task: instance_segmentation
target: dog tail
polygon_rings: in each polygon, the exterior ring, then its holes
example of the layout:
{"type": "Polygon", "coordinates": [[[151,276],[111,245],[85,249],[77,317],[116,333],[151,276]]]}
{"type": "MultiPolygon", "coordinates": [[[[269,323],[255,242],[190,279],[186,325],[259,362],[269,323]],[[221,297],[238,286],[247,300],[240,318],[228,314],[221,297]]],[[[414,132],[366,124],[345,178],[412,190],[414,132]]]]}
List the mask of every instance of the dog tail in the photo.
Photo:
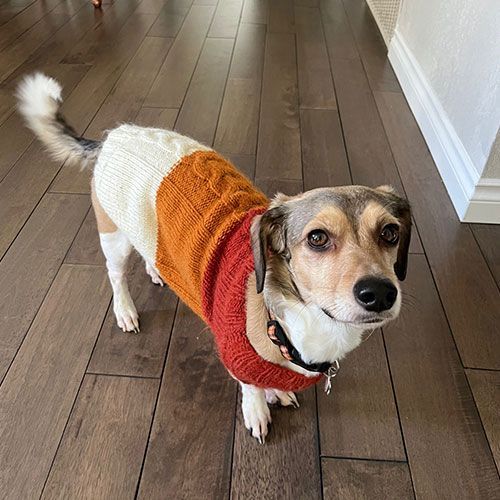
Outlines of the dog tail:
{"type": "Polygon", "coordinates": [[[71,164],[78,164],[84,168],[94,163],[100,151],[102,143],[98,141],[86,139],[78,135],[74,129],[68,125],[60,112],[60,106],[62,102],[60,84],[55,80],[41,73],[37,73],[25,77],[18,87],[16,95],[18,99],[18,109],[26,121],[27,125],[35,134],[44,145],[55,160],[66,160],[71,164]]]}

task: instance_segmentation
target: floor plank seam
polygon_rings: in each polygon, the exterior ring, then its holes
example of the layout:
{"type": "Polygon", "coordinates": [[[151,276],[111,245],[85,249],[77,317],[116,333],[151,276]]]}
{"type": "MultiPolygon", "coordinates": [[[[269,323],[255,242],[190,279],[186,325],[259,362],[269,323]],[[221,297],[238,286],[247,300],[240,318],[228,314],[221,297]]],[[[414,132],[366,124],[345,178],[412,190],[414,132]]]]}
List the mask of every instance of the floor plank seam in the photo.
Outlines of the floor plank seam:
{"type": "Polygon", "coordinates": [[[472,228],[470,223],[466,225],[468,226],[468,228],[472,235],[472,236],[478,247],[481,255],[486,265],[493,280],[496,284],[499,291],[500,293],[500,282],[497,282],[496,278],[490,265],[489,261],[486,257],[480,244],[477,238],[475,233],[472,228]]]}
{"type": "MultiPolygon", "coordinates": [[[[181,114],[181,112],[185,101],[195,73],[201,57],[203,51],[206,44],[207,37],[206,35],[197,57],[193,70],[191,74],[183,96],[182,101],[179,107],[179,111],[176,117],[174,127],[174,131],[181,114]]],[[[217,8],[217,4],[212,14],[210,25],[207,31],[208,32],[213,21],[217,8]]],[[[190,8],[185,18],[186,19],[194,6],[194,2],[190,8]]],[[[212,145],[214,139],[212,139],[212,143],[209,145],[212,145]]],[[[215,131],[214,136],[215,138],[215,131]]],[[[234,50],[234,44],[233,47],[234,50]]]]}
{"type": "Polygon", "coordinates": [[[389,376],[394,403],[396,410],[401,438],[406,459],[403,463],[407,463],[408,465],[410,479],[414,497],[416,497],[416,489],[412,472],[411,466],[409,460],[407,445],[403,429],[399,407],[394,382],[393,375],[391,367],[390,358],[388,354],[385,336],[383,327],[381,329],[381,333],[382,341],[384,349],[386,362],[389,376]]]}
{"type": "MultiPolygon", "coordinates": [[[[86,216],[85,215],[70,244],[59,265],[58,269],[42,297],[39,305],[34,313],[32,320],[30,321],[15,353],[2,379],[0,379],[0,388],[3,383],[23,344],[39,311],[43,304],[47,295],[49,292],[61,268],[65,263],[64,261],[78,233],[82,226],[86,216]]],[[[12,245],[19,235],[22,230],[22,227],[17,233],[15,237],[9,245],[5,252],[0,259],[0,264],[12,245]]],[[[42,196],[29,216],[23,225],[23,227],[26,225],[35,210],[47,193],[46,191],[42,196]]]]}
{"type": "Polygon", "coordinates": [[[166,348],[161,373],[159,378],[160,380],[153,409],[150,426],[147,437],[140,469],[137,480],[137,483],[134,495],[134,500],[138,499],[139,492],[146,459],[149,448],[151,435],[155,419],[158,402],[163,383],[163,376],[167,365],[170,346],[171,344],[177,317],[177,314],[179,310],[179,299],[177,299],[174,315],[171,325],[169,339],[166,348]]]}
{"type": "Polygon", "coordinates": [[[326,51],[328,56],[328,60],[332,82],[335,99],[337,107],[337,114],[339,121],[340,129],[342,137],[342,142],[346,155],[346,159],[349,171],[349,175],[351,184],[354,184],[351,165],[351,161],[349,156],[342,118],[340,110],[340,106],[338,96],[332,64],[332,57],[329,46],[327,42],[326,34],[324,24],[324,16],[320,7],[319,9],[321,21],[321,27],[325,43],[326,51]]]}
{"type": "Polygon", "coordinates": [[[394,463],[404,464],[408,464],[408,461],[392,459],[381,459],[377,458],[357,457],[346,456],[332,455],[321,455],[320,457],[321,459],[344,460],[352,460],[370,462],[394,463]]]}
{"type": "MultiPolygon", "coordinates": [[[[159,380],[162,378],[159,376],[146,376],[126,374],[111,373],[107,373],[95,371],[86,371],[85,374],[90,375],[108,377],[115,377],[133,379],[155,380],[159,380]]],[[[127,335],[130,333],[123,333],[122,331],[123,335],[127,335]]]]}
{"type": "Polygon", "coordinates": [[[40,491],[40,498],[42,498],[45,489],[62,442],[65,433],[73,412],[84,381],[87,370],[91,360],[101,332],[103,326],[112,303],[112,299],[111,299],[106,310],[104,314],[92,349],[88,359],[86,368],[82,371],[82,375],[78,389],[75,393],[74,399],[66,421],[63,429],[60,436],[59,441],[56,448],[42,488],[40,491]]]}
{"type": "Polygon", "coordinates": [[[232,498],[232,488],[233,472],[234,456],[236,441],[235,437],[236,435],[236,431],[237,417],[239,398],[239,391],[238,388],[235,392],[235,398],[233,416],[232,442],[231,450],[231,454],[229,466],[229,474],[228,495],[228,499],[231,500],[232,498]]]}
{"type": "Polygon", "coordinates": [[[324,500],[324,487],[323,472],[322,461],[323,455],[321,449],[321,443],[320,420],[319,415],[318,392],[318,387],[317,384],[314,388],[315,394],[316,419],[316,424],[317,446],[317,455],[319,471],[320,484],[321,500],[324,500]]]}
{"type": "MultiPolygon", "coordinates": [[[[214,129],[211,145],[214,143],[217,133],[220,121],[221,114],[230,74],[233,61],[236,44],[237,39],[240,32],[241,22],[241,18],[243,11],[245,1],[243,0],[238,21],[238,27],[235,35],[233,41],[232,49],[227,70],[227,72],[223,90],[217,118],[214,129]]],[[[212,24],[215,17],[215,12],[212,20],[212,24]]],[[[210,32],[211,26],[210,27],[208,33],[210,32]]],[[[230,39],[229,37],[225,39],[230,39]]]]}
{"type": "Polygon", "coordinates": [[[469,378],[468,378],[466,373],[464,371],[464,376],[466,380],[466,383],[470,391],[477,413],[477,415],[483,431],[484,438],[488,446],[492,463],[495,465],[495,466],[500,480],[500,467],[495,459],[495,455],[493,452],[492,444],[489,439],[484,424],[481,414],[479,410],[479,406],[474,393],[470,384],[469,378]]]}

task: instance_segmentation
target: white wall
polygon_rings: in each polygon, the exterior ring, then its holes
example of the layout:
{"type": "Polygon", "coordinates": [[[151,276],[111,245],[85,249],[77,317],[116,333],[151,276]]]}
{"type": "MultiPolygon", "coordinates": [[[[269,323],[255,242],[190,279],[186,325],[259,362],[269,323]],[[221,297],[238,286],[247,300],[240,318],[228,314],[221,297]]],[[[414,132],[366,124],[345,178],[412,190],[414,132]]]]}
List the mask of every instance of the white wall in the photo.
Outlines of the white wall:
{"type": "Polygon", "coordinates": [[[487,188],[481,187],[481,208],[470,211],[469,206],[473,201],[500,125],[500,0],[403,0],[396,26],[395,35],[389,47],[389,56],[407,98],[421,128],[458,213],[462,220],[472,221],[468,214],[474,212],[474,218],[484,222],[500,222],[500,166],[488,166],[488,177],[487,188]],[[493,210],[495,214],[480,215],[486,210],[493,210]],[[491,206],[486,204],[485,199],[494,202],[491,206]]]}
{"type": "Polygon", "coordinates": [[[482,172],[497,132],[500,118],[500,0],[404,0],[398,21],[398,29],[421,68],[444,109],[457,134],[469,155],[478,173],[482,172]]]}

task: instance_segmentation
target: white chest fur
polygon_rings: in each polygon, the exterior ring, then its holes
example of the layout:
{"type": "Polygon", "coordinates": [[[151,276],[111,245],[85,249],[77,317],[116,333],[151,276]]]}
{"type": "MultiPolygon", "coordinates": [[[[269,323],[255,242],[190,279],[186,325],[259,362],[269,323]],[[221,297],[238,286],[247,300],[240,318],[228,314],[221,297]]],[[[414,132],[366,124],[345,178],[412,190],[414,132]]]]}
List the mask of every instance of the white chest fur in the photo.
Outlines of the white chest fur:
{"type": "Polygon", "coordinates": [[[319,307],[313,304],[306,306],[298,302],[294,303],[287,302],[275,314],[295,348],[299,351],[304,361],[310,363],[332,362],[341,359],[360,344],[362,336],[364,330],[356,326],[336,321],[327,316],[319,307]]]}

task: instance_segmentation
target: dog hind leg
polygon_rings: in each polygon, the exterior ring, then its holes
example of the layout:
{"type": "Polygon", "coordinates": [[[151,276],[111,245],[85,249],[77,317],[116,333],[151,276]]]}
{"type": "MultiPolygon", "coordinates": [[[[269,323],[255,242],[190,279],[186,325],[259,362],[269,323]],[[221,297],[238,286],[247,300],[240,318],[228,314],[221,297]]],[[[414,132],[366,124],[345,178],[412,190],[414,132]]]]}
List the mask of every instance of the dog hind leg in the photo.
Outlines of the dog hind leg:
{"type": "Polygon", "coordinates": [[[127,263],[132,250],[132,246],[126,235],[120,231],[102,207],[95,192],[93,181],[92,184],[91,197],[96,218],[102,250],[106,259],[106,265],[110,281],[113,291],[113,308],[118,326],[125,332],[130,331],[139,332],[139,324],[137,311],[130,294],[126,277],[127,263]]]}
{"type": "Polygon", "coordinates": [[[139,332],[139,324],[137,311],[130,294],[126,277],[127,264],[129,256],[132,250],[132,246],[125,234],[118,230],[114,231],[116,232],[99,234],[102,249],[106,259],[106,265],[113,292],[113,308],[118,326],[125,332],[139,332]]]}

